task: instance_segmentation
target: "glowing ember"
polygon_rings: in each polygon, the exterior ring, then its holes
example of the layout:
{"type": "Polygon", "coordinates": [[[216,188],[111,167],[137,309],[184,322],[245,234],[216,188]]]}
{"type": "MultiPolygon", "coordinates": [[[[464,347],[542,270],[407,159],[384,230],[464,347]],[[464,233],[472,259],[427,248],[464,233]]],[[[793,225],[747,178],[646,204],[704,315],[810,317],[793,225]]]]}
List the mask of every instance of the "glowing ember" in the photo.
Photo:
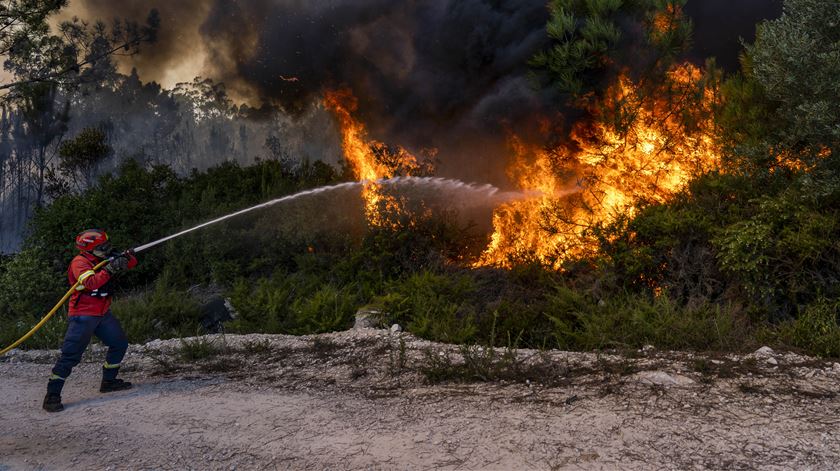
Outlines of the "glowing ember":
{"type": "Polygon", "coordinates": [[[621,215],[631,216],[640,202],[663,202],[683,188],[694,175],[714,169],[719,163],[719,152],[713,138],[712,110],[715,88],[701,88],[702,73],[696,67],[686,64],[672,69],[669,83],[654,93],[655,99],[645,98],[630,79],[623,77],[608,92],[593,121],[614,125],[576,126],[571,134],[574,145],[550,152],[525,146],[515,136],[510,139],[514,155],[509,174],[521,189],[541,192],[539,197],[507,204],[497,209],[494,215],[494,234],[478,265],[510,266],[516,261],[535,260],[558,268],[564,260],[589,254],[597,247],[590,228],[614,222],[621,215]],[[558,175],[559,166],[575,171],[579,191],[575,193],[574,184],[558,175]]]}

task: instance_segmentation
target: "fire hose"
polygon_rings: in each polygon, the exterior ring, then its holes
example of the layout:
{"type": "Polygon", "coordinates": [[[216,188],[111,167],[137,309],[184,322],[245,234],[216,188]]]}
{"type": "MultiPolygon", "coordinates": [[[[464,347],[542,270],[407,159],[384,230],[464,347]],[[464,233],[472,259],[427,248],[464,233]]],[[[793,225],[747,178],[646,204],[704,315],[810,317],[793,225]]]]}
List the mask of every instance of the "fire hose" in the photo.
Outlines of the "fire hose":
{"type": "MultiPolygon", "coordinates": [[[[19,339],[7,347],[0,350],[0,356],[4,355],[24,342],[37,332],[67,301],[78,288],[81,284],[81,280],[77,280],[56,304],[35,326],[19,339]]],[[[93,271],[97,271],[112,261],[128,252],[135,253],[142,251],[166,241],[197,229],[220,221],[227,217],[222,217],[205,223],[187,230],[157,240],[127,251],[121,254],[112,256],[100,262],[93,267],[93,271]]],[[[253,209],[252,207],[242,211],[237,214],[253,209]]]]}
{"type": "MultiPolygon", "coordinates": [[[[196,230],[251,211],[268,206],[304,195],[316,193],[331,189],[344,187],[356,184],[355,182],[350,182],[327,187],[322,187],[279,198],[226,215],[203,223],[193,227],[145,244],[130,250],[133,253],[138,253],[147,249],[196,230]]],[[[7,347],[0,350],[0,356],[4,355],[24,342],[37,332],[68,300],[82,282],[76,281],[52,309],[31,329],[22,337],[7,347]]],[[[108,264],[120,255],[116,255],[102,261],[92,268],[96,271],[108,264]]]]}
{"type": "MultiPolygon", "coordinates": [[[[208,221],[193,227],[145,244],[130,250],[133,253],[137,253],[172,239],[196,230],[248,212],[307,194],[317,193],[329,189],[342,187],[357,184],[352,182],[328,187],[322,187],[279,198],[208,221]]],[[[22,337],[7,347],[0,350],[0,356],[4,355],[24,342],[37,332],[56,313],[60,307],[64,305],[81,283],[77,280],[52,309],[31,329],[22,337]]],[[[93,267],[93,271],[97,271],[121,255],[117,255],[104,260],[93,267]]]]}
{"type": "MultiPolygon", "coordinates": [[[[167,241],[216,223],[256,210],[301,197],[339,189],[345,189],[369,183],[365,181],[359,182],[348,182],[301,191],[297,193],[278,198],[228,214],[134,248],[131,252],[138,253],[167,241]]],[[[488,192],[488,196],[495,194],[499,190],[491,185],[475,186],[455,180],[425,177],[396,177],[376,180],[376,184],[400,184],[404,183],[411,184],[423,183],[428,184],[439,184],[444,183],[453,184],[458,188],[468,188],[488,192]]],[[[72,295],[81,283],[77,281],[58,302],[33,328],[17,341],[0,351],[0,356],[4,355],[28,339],[44,325],[72,295]]],[[[93,267],[95,271],[110,263],[117,255],[102,261],[93,267]]]]}
{"type": "MultiPolygon", "coordinates": [[[[28,339],[44,325],[58,310],[61,306],[65,304],[81,283],[78,279],[51,310],[31,329],[22,337],[4,349],[0,350],[0,356],[4,355],[21,344],[28,339]]],[[[98,270],[113,260],[114,256],[102,261],[93,267],[94,272],[98,270]]]]}
{"type": "MultiPolygon", "coordinates": [[[[339,184],[307,190],[275,199],[208,221],[190,228],[134,248],[131,252],[138,253],[172,239],[202,228],[245,213],[303,196],[360,184],[360,182],[348,182],[339,184]]],[[[21,344],[28,339],[44,325],[72,295],[80,284],[78,280],[58,302],[29,332],[9,346],[0,351],[0,356],[4,355],[21,344]]],[[[111,262],[116,256],[102,261],[93,267],[94,272],[111,262]]],[[[401,180],[397,178],[391,181],[397,182],[401,180]]]]}
{"type": "MultiPolygon", "coordinates": [[[[35,326],[19,339],[7,347],[0,350],[0,356],[4,355],[24,342],[37,332],[68,300],[81,284],[81,280],[77,280],[56,304],[35,326]]],[[[93,271],[97,271],[119,257],[123,256],[127,253],[137,253],[171,239],[192,231],[199,228],[222,220],[226,218],[218,218],[195,227],[140,246],[103,260],[93,267],[93,271]]]]}

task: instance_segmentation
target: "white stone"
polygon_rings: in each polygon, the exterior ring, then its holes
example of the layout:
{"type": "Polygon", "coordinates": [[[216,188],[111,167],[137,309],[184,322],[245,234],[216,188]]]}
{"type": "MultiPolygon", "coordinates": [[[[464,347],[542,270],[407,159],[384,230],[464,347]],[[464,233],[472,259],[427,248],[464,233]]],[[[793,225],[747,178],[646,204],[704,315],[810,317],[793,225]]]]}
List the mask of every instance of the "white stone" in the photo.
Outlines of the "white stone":
{"type": "Polygon", "coordinates": [[[779,362],[775,359],[776,358],[770,357],[765,362],[771,365],[777,365],[778,363],[779,362]]]}
{"type": "Polygon", "coordinates": [[[760,348],[753,354],[756,356],[767,356],[774,355],[775,352],[769,347],[765,346],[764,346],[760,348]]]}
{"type": "Polygon", "coordinates": [[[687,386],[693,384],[694,380],[685,376],[674,374],[670,374],[663,371],[644,371],[635,375],[636,379],[643,384],[663,386],[687,386]]]}
{"type": "Polygon", "coordinates": [[[378,311],[360,309],[355,316],[355,322],[353,328],[356,329],[369,329],[377,327],[378,321],[376,318],[378,311]]]}
{"type": "Polygon", "coordinates": [[[398,324],[393,324],[390,329],[391,332],[393,333],[397,333],[402,331],[402,327],[398,324]]]}

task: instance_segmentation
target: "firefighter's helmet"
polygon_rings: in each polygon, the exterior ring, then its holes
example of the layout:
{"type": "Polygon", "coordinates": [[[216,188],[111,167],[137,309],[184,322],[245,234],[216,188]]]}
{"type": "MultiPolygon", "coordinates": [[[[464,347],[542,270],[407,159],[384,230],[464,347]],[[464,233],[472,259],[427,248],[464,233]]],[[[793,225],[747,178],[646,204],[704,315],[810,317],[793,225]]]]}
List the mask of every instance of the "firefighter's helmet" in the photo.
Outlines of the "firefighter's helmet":
{"type": "Polygon", "coordinates": [[[110,245],[109,238],[105,231],[100,229],[89,229],[78,234],[75,240],[75,245],[80,251],[91,252],[98,248],[101,251],[108,251],[106,250],[110,245]]]}

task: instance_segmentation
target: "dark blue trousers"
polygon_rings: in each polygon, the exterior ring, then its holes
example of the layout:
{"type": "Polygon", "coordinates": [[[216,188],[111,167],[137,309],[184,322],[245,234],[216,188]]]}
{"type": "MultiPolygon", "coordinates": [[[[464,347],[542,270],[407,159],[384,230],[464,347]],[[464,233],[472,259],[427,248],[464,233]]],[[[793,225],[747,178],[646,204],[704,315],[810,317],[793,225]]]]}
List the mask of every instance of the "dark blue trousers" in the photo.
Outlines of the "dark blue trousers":
{"type": "Polygon", "coordinates": [[[48,386],[48,392],[60,394],[64,381],[79,362],[93,335],[100,339],[105,345],[109,347],[106,356],[106,362],[103,368],[103,380],[112,380],[116,378],[120,364],[127,350],[128,342],[125,334],[118,320],[109,310],[104,316],[68,316],[68,326],[61,350],[61,355],[53,369],[48,386]]]}

